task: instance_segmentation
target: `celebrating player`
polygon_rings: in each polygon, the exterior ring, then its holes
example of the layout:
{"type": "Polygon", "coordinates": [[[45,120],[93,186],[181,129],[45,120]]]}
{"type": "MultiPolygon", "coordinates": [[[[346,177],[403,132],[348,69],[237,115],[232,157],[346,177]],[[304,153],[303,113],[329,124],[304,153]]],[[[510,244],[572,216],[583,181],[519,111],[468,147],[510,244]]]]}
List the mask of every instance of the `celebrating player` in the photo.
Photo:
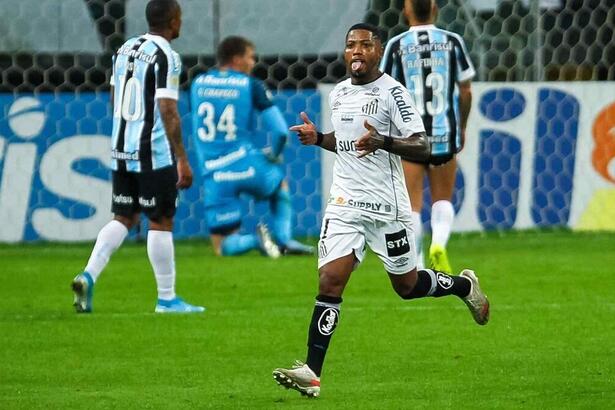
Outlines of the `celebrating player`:
{"type": "Polygon", "coordinates": [[[291,219],[292,213],[289,189],[284,179],[284,170],[280,163],[280,157],[286,141],[288,128],[280,110],[273,104],[269,93],[262,82],[250,76],[255,63],[255,46],[243,37],[232,36],[222,40],[217,51],[218,67],[196,77],[191,88],[193,139],[199,159],[199,170],[203,174],[205,191],[204,198],[207,223],[215,251],[219,255],[238,255],[253,249],[259,249],[268,256],[275,258],[282,254],[313,254],[313,248],[293,240],[291,234],[291,219]],[[239,234],[242,216],[240,194],[247,194],[258,199],[268,199],[274,220],[273,231],[273,241],[265,224],[258,225],[256,234],[239,234]],[[259,111],[264,127],[272,133],[272,143],[270,148],[264,152],[255,148],[252,142],[255,111],[259,111]]]}
{"type": "Polygon", "coordinates": [[[471,81],[475,72],[462,38],[457,34],[440,29],[433,25],[437,14],[436,0],[405,0],[404,12],[411,26],[409,31],[396,36],[388,42],[381,64],[381,69],[407,87],[414,99],[414,104],[421,115],[431,144],[431,156],[426,160],[420,161],[404,158],[403,165],[412,206],[412,215],[415,232],[419,266],[423,265],[421,212],[423,203],[423,186],[424,174],[428,176],[432,202],[431,215],[432,238],[429,253],[430,267],[450,273],[451,269],[446,250],[455,214],[451,201],[453,193],[457,166],[455,155],[463,148],[467,121],[471,106],[471,81]]]}
{"type": "Polygon", "coordinates": [[[464,269],[458,277],[432,270],[417,270],[410,203],[405,184],[400,155],[419,162],[429,157],[429,145],[421,119],[411,102],[409,93],[400,83],[377,69],[383,50],[377,27],[361,23],[351,27],[347,33],[344,57],[350,78],[341,82],[332,90],[329,100],[333,132],[325,134],[318,132],[308,117],[302,112],[303,124],[291,128],[305,145],[317,145],[336,154],[330,198],[323,220],[319,244],[319,290],[309,327],[307,360],[305,364],[298,362],[291,369],[279,368],[272,373],[278,383],[309,396],[318,396],[320,392],[320,376],[328,345],[338,323],[343,292],[352,272],[364,258],[366,244],[380,257],[395,292],[403,299],[457,295],[467,304],[476,322],[482,325],[487,323],[489,316],[489,304],[473,271],[464,269]]]}
{"type": "Polygon", "coordinates": [[[84,272],[76,276],[72,284],[77,312],[92,312],[93,286],[115,250],[119,248],[131,227],[138,223],[139,213],[143,212],[151,222],[147,238],[147,252],[157,281],[158,299],[155,310],[159,313],[173,312],[182,313],[203,312],[204,308],[186,303],[175,294],[175,269],[173,237],[172,233],[178,190],[188,188],[192,182],[192,173],[182,141],[180,119],[177,106],[181,62],[178,54],[173,51],[169,42],[179,36],[181,24],[181,10],[176,0],[150,0],[146,8],[146,16],[149,26],[149,33],[129,39],[118,51],[114,57],[111,95],[113,102],[112,165],[112,210],[115,218],[101,229],[84,272]]]}

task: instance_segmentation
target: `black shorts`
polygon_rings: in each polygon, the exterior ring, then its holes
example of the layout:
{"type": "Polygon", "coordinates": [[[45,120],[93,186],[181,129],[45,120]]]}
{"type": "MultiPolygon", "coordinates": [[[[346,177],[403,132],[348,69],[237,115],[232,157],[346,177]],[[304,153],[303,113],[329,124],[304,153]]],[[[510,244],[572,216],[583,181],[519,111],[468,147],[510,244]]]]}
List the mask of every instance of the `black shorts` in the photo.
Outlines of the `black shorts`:
{"type": "Polygon", "coordinates": [[[134,172],[112,171],[112,178],[113,191],[112,196],[112,214],[130,217],[137,213],[142,212],[152,221],[158,221],[163,217],[174,217],[177,205],[177,171],[174,165],[156,170],[139,173],[134,172]]]}
{"type": "Polygon", "coordinates": [[[402,159],[409,162],[423,165],[427,166],[429,165],[438,166],[446,164],[454,158],[456,154],[454,153],[448,153],[450,154],[436,155],[431,155],[427,160],[421,161],[412,160],[402,157],[402,159]]]}

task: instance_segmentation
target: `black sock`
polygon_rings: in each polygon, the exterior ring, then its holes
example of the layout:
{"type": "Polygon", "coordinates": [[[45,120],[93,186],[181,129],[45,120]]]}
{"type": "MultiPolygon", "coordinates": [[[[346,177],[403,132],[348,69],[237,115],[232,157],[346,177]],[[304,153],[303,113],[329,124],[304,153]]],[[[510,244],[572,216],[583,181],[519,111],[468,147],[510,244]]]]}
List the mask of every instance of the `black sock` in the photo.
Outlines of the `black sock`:
{"type": "Polygon", "coordinates": [[[429,269],[419,270],[417,282],[413,290],[403,299],[414,299],[429,296],[438,297],[450,295],[455,295],[462,298],[467,296],[471,289],[471,283],[469,279],[461,276],[454,276],[448,275],[442,272],[436,271],[429,269]]]}
{"type": "Polygon", "coordinates": [[[306,363],[316,374],[319,378],[321,373],[323,364],[328,346],[339,319],[340,304],[343,298],[321,295],[317,295],[309,329],[308,340],[308,351],[306,363]]]}

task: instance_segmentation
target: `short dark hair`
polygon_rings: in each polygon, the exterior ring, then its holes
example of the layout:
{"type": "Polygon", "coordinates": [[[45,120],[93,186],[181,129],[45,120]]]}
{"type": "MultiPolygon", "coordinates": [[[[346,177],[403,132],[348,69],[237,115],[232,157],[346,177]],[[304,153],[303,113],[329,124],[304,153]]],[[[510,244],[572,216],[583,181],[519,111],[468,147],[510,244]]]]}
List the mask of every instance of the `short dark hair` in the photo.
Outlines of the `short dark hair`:
{"type": "Polygon", "coordinates": [[[426,21],[430,18],[431,14],[432,6],[432,0],[411,0],[413,8],[414,14],[417,20],[422,21],[420,22],[426,21]]]}
{"type": "Polygon", "coordinates": [[[354,30],[365,30],[371,32],[374,38],[378,38],[382,43],[384,41],[383,36],[381,31],[377,26],[367,23],[356,23],[349,28],[346,34],[346,38],[347,38],[350,32],[354,30]]]}
{"type": "Polygon", "coordinates": [[[238,36],[229,36],[224,39],[218,46],[216,55],[217,57],[218,64],[223,65],[230,63],[234,56],[241,56],[245,54],[248,48],[254,48],[254,44],[246,38],[238,36]]]}
{"type": "Polygon", "coordinates": [[[179,6],[176,0],[150,0],[146,7],[146,19],[150,28],[165,28],[173,17],[173,14],[179,6]]]}

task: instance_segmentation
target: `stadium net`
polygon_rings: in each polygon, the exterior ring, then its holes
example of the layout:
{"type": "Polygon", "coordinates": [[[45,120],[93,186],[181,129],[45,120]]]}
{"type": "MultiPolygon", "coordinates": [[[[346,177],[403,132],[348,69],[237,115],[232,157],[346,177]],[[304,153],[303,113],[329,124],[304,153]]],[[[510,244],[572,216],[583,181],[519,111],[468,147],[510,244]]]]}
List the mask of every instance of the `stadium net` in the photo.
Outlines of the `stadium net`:
{"type": "MultiPolygon", "coordinates": [[[[462,155],[455,205],[461,217],[457,229],[519,228],[550,225],[615,229],[609,209],[614,208],[615,148],[611,131],[615,124],[612,83],[601,83],[615,80],[615,0],[463,0],[441,1],[437,25],[463,35],[477,70],[475,104],[468,132],[473,141],[462,155]]],[[[144,12],[145,0],[0,0],[0,68],[1,72],[0,99],[4,112],[0,125],[0,222],[13,221],[14,227],[0,232],[0,241],[47,239],[71,240],[90,239],[108,216],[109,187],[104,146],[111,124],[108,102],[111,55],[126,39],[145,30],[144,12]]],[[[305,110],[314,118],[320,118],[327,84],[336,82],[346,75],[341,50],[346,29],[358,20],[376,24],[386,31],[389,38],[408,29],[401,11],[404,0],[180,0],[184,18],[182,36],[173,44],[183,60],[182,88],[186,91],[193,77],[213,66],[216,43],[229,34],[248,36],[256,45],[259,58],[254,74],[267,82],[290,124],[296,122],[298,111],[305,110]]],[[[301,149],[292,141],[284,154],[296,212],[294,227],[298,235],[317,235],[325,190],[321,185],[326,161],[316,150],[301,149]]],[[[201,198],[202,190],[197,179],[195,187],[182,196],[177,232],[181,237],[202,236],[205,231],[201,198]]],[[[266,211],[264,204],[250,205],[246,226],[249,230],[266,211]]],[[[188,119],[190,110],[185,97],[181,103],[186,141],[190,132],[188,119]]],[[[263,129],[261,143],[268,137],[263,129]]]]}

